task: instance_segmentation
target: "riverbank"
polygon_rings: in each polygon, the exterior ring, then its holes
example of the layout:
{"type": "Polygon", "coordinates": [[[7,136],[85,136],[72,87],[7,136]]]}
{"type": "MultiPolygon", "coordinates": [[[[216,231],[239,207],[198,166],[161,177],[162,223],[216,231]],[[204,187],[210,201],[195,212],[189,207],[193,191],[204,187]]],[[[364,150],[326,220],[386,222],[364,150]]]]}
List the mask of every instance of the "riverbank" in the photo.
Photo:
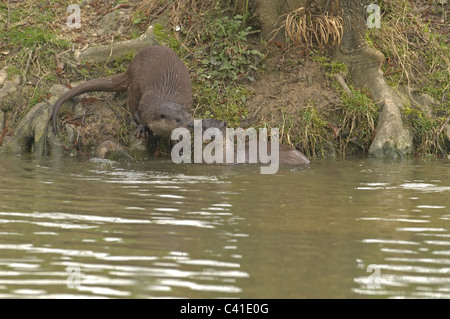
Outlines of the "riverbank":
{"type": "MultiPolygon", "coordinates": [[[[0,3],[0,13],[3,22],[0,52],[0,123],[2,148],[13,141],[20,125],[28,127],[24,120],[37,105],[42,104],[40,110],[46,110],[66,88],[87,80],[124,72],[135,53],[131,52],[113,60],[109,56],[102,62],[77,61],[75,52],[98,46],[111,46],[117,43],[140,38],[152,26],[154,39],[173,48],[185,62],[191,74],[196,118],[211,117],[227,121],[231,127],[276,127],[280,129],[282,142],[295,147],[310,157],[339,157],[360,153],[367,153],[374,139],[380,106],[366,91],[353,88],[345,65],[336,62],[322,50],[305,50],[286,46],[281,43],[260,41],[258,22],[252,14],[252,7],[221,6],[213,1],[171,1],[164,3],[143,1],[130,4],[118,2],[113,5],[108,1],[80,1],[81,29],[67,27],[67,7],[70,3],[64,0],[57,3],[50,1],[29,1],[24,5],[14,2],[0,3]],[[337,83],[337,75],[344,76],[348,89],[337,83]]],[[[417,103],[405,106],[403,116],[407,119],[414,137],[415,156],[446,157],[450,152],[450,114],[448,96],[448,62],[441,53],[448,52],[448,46],[438,35],[447,31],[439,22],[444,13],[436,5],[428,24],[424,23],[431,13],[419,6],[407,8],[406,15],[416,17],[414,21],[423,32],[411,32],[404,34],[395,19],[402,6],[383,7],[385,20],[391,31],[396,30],[397,41],[403,35],[418,47],[409,46],[408,54],[417,54],[417,59],[405,60],[399,47],[385,40],[387,28],[367,33],[367,42],[381,51],[387,57],[382,67],[390,84],[401,91],[407,83],[417,103]],[[424,49],[425,44],[439,49],[429,52],[424,49]],[[416,68],[411,70],[410,63],[415,63],[416,68]]],[[[64,154],[93,156],[98,145],[106,141],[114,141],[128,148],[146,149],[129,134],[134,131],[134,124],[126,107],[126,95],[114,95],[110,93],[93,93],[82,96],[72,105],[67,104],[61,113],[66,131],[61,143],[54,141],[53,148],[64,154]]],[[[169,142],[160,143],[164,152],[168,150],[169,142]]]]}

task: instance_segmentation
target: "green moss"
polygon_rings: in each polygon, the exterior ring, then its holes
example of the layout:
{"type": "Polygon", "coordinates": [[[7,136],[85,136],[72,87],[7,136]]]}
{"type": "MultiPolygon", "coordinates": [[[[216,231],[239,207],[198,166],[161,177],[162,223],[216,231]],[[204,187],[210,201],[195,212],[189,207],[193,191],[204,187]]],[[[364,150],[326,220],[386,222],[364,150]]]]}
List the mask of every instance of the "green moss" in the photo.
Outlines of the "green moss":
{"type": "MultiPolygon", "coordinates": [[[[40,102],[43,96],[45,96],[47,92],[45,90],[41,89],[38,89],[34,91],[30,99],[29,100],[28,110],[29,110],[34,106],[40,102]]],[[[26,109],[25,114],[27,111],[26,109]]]]}
{"type": "Polygon", "coordinates": [[[341,98],[343,102],[345,110],[353,114],[367,114],[372,116],[377,114],[378,109],[373,100],[368,97],[366,93],[365,93],[360,90],[356,90],[352,87],[350,87],[351,91],[350,95],[345,92],[342,92],[341,98]]]}
{"type": "Polygon", "coordinates": [[[348,68],[345,64],[335,61],[334,61],[330,58],[325,56],[313,55],[312,60],[319,63],[324,69],[325,70],[328,77],[331,77],[333,74],[346,73],[348,72],[348,68]]]}
{"type": "Polygon", "coordinates": [[[56,83],[58,80],[57,76],[53,74],[49,74],[44,76],[44,80],[49,81],[47,82],[52,82],[56,83]]]}
{"type": "Polygon", "coordinates": [[[375,48],[375,46],[371,37],[371,33],[367,31],[365,33],[365,40],[369,47],[374,48],[375,48]]]}
{"type": "Polygon", "coordinates": [[[180,52],[181,48],[182,47],[180,42],[174,35],[169,32],[160,24],[156,23],[153,27],[153,31],[155,36],[155,38],[159,43],[167,45],[180,55],[183,56],[182,52],[180,52]]]}
{"type": "Polygon", "coordinates": [[[429,75],[426,85],[422,87],[422,92],[430,94],[434,99],[441,102],[441,106],[445,104],[450,113],[450,102],[448,99],[448,83],[450,83],[450,76],[448,70],[439,70],[429,75]]]}
{"type": "Polygon", "coordinates": [[[90,76],[90,68],[82,67],[80,68],[79,68],[78,72],[83,76],[87,78],[88,77],[90,76]]]}

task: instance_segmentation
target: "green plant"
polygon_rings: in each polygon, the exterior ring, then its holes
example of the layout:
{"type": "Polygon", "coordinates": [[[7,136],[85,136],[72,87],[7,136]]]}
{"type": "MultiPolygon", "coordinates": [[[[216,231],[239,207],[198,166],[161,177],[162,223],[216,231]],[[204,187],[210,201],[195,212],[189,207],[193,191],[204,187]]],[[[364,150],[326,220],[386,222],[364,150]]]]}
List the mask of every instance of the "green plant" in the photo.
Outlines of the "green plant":
{"type": "Polygon", "coordinates": [[[348,151],[349,147],[355,149],[350,152],[353,153],[357,150],[365,152],[369,149],[375,134],[379,108],[375,102],[368,97],[367,94],[359,90],[356,90],[351,87],[351,95],[343,91],[341,95],[341,99],[343,103],[342,114],[342,122],[340,128],[340,152],[345,155],[348,151]]]}
{"type": "Polygon", "coordinates": [[[410,121],[412,129],[414,133],[414,144],[418,153],[422,155],[433,155],[431,156],[445,155],[448,151],[446,151],[446,138],[444,130],[445,123],[447,123],[448,115],[439,117],[431,117],[427,115],[420,109],[412,107],[405,107],[403,112],[410,121]]]}
{"type": "Polygon", "coordinates": [[[133,51],[130,51],[130,52],[119,59],[115,60],[113,64],[114,69],[112,70],[112,74],[122,73],[126,71],[127,71],[130,61],[134,58],[134,54],[135,55],[133,51]]]}
{"type": "Polygon", "coordinates": [[[154,33],[158,42],[168,45],[180,56],[185,58],[193,80],[193,94],[196,107],[194,116],[198,117],[209,118],[213,117],[217,119],[227,121],[230,126],[238,127],[247,114],[246,101],[250,93],[239,81],[251,81],[255,79],[257,67],[264,55],[257,50],[251,49],[248,44],[248,36],[252,34],[252,27],[245,27],[245,19],[244,15],[227,16],[226,12],[221,10],[204,11],[201,16],[194,14],[193,20],[197,22],[190,26],[186,25],[181,27],[179,31],[169,31],[159,24],[154,24],[154,33]]]}
{"type": "MultiPolygon", "coordinates": [[[[0,38],[1,42],[6,43],[10,46],[26,47],[30,48],[38,45],[42,45],[46,44],[53,45],[63,48],[68,48],[69,44],[66,40],[59,39],[56,33],[49,25],[51,22],[55,21],[56,17],[53,10],[39,10],[39,7],[35,7],[32,13],[30,14],[31,9],[27,9],[27,6],[14,7],[14,11],[3,4],[0,8],[0,15],[7,17],[4,24],[0,25],[0,38]]],[[[47,1],[43,1],[43,5],[48,4],[47,1]]]]}
{"type": "Polygon", "coordinates": [[[182,46],[180,41],[175,37],[173,33],[168,32],[161,24],[157,23],[153,26],[155,37],[158,42],[166,45],[173,49],[178,55],[183,56],[185,55],[184,51],[182,51],[182,46]]]}
{"type": "Polygon", "coordinates": [[[12,66],[8,66],[6,70],[9,78],[10,78],[16,75],[20,75],[22,74],[20,70],[17,68],[12,66]]]}
{"type": "Polygon", "coordinates": [[[137,10],[133,17],[132,18],[132,23],[133,25],[137,25],[146,20],[148,18],[140,11],[142,10],[137,10]]]}
{"type": "Polygon", "coordinates": [[[231,18],[227,16],[211,19],[210,23],[205,25],[200,26],[201,30],[196,30],[193,32],[186,33],[187,40],[194,41],[198,43],[196,50],[194,54],[197,61],[200,61],[198,72],[200,74],[206,75],[218,82],[233,81],[240,79],[255,80],[252,71],[256,71],[258,64],[264,56],[260,51],[250,49],[247,42],[247,38],[252,32],[252,28],[244,26],[244,17],[241,15],[237,15],[231,18]],[[189,39],[194,35],[196,35],[195,39],[189,39]]]}
{"type": "Polygon", "coordinates": [[[348,68],[345,64],[335,61],[328,57],[324,56],[316,55],[312,55],[312,60],[319,63],[325,70],[328,77],[332,77],[332,75],[342,73],[346,73],[348,72],[348,68]]]}
{"type": "Polygon", "coordinates": [[[366,40],[370,39],[370,44],[382,52],[386,57],[385,71],[388,82],[391,86],[405,85],[420,88],[431,95],[442,104],[449,106],[448,97],[448,92],[450,80],[450,69],[449,46],[445,32],[441,34],[442,30],[438,29],[427,20],[422,18],[414,8],[414,3],[406,0],[387,0],[385,1],[378,1],[381,5],[383,16],[383,27],[379,29],[374,28],[366,32],[366,40]]]}
{"type": "Polygon", "coordinates": [[[30,99],[29,100],[28,110],[25,111],[24,114],[34,106],[40,102],[41,102],[42,97],[46,95],[47,92],[45,90],[41,89],[38,89],[34,91],[30,99]]]}
{"type": "MultiPolygon", "coordinates": [[[[243,20],[244,24],[251,15],[249,8],[250,0],[243,0],[242,7],[242,12],[243,20]]],[[[234,13],[237,13],[238,10],[237,9],[239,2],[239,0],[234,0],[235,5],[234,9],[234,13]]]]}
{"type": "Polygon", "coordinates": [[[298,112],[297,124],[300,128],[294,144],[296,144],[303,142],[300,148],[308,157],[326,157],[330,146],[329,140],[331,140],[331,135],[329,134],[328,123],[324,117],[324,113],[318,109],[314,100],[310,99],[307,102],[306,107],[302,109],[298,112]]]}
{"type": "Polygon", "coordinates": [[[195,82],[193,86],[194,98],[198,107],[196,108],[195,117],[202,118],[215,118],[221,120],[227,121],[229,126],[234,127],[240,126],[242,119],[247,116],[246,101],[250,93],[241,85],[231,86],[222,89],[204,79],[200,81],[195,82]]]}

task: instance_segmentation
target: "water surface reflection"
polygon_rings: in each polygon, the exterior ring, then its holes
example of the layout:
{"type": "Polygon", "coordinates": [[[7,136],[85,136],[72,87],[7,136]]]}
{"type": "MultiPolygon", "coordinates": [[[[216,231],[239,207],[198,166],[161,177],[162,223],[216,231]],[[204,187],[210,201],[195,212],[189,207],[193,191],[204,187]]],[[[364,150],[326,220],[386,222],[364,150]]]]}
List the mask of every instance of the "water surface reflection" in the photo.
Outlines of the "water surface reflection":
{"type": "Polygon", "coordinates": [[[30,158],[0,155],[0,181],[3,186],[0,195],[0,298],[62,298],[66,297],[147,298],[161,297],[214,298],[228,297],[251,298],[308,298],[321,297],[344,298],[367,297],[400,298],[417,297],[450,298],[450,230],[450,187],[449,162],[416,160],[396,162],[362,159],[343,161],[318,161],[305,168],[282,167],[276,176],[258,175],[259,167],[247,166],[230,167],[195,165],[178,166],[166,161],[129,164],[94,160],[35,160],[30,158]]]}

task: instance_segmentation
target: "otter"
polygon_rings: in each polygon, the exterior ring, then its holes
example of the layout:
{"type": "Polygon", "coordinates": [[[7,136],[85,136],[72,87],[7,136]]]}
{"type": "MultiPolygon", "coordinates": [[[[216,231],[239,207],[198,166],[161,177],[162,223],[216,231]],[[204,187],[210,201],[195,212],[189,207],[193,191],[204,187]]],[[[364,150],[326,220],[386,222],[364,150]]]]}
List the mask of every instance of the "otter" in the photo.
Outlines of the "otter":
{"type": "MultiPolygon", "coordinates": [[[[301,152],[295,148],[284,144],[279,144],[279,164],[284,165],[296,166],[303,165],[307,165],[311,163],[306,156],[301,152]]],[[[202,130],[203,134],[208,128],[217,128],[221,132],[224,139],[226,138],[226,134],[227,122],[215,119],[209,118],[211,119],[202,119],[202,130]]],[[[249,141],[246,141],[245,146],[245,163],[249,163],[249,141]]],[[[267,149],[271,151],[271,141],[267,141],[267,149]]],[[[235,144],[235,163],[237,163],[237,149],[235,144]]],[[[210,139],[215,139],[216,137],[213,133],[210,139]]],[[[224,159],[226,151],[224,147],[224,159]]],[[[258,158],[258,163],[260,163],[258,158]]]]}
{"type": "MultiPolygon", "coordinates": [[[[279,144],[279,160],[278,164],[283,165],[294,166],[298,166],[307,165],[311,163],[306,156],[298,150],[290,146],[283,144],[279,144]]],[[[246,141],[245,146],[245,162],[249,164],[249,143],[250,142],[246,141]]],[[[272,141],[267,141],[267,150],[271,150],[272,146],[271,145],[272,141]]],[[[237,164],[237,150],[235,145],[235,160],[237,164]]],[[[258,164],[261,164],[258,156],[258,164]]]]}
{"type": "Polygon", "coordinates": [[[189,73],[184,63],[172,49],[163,45],[155,45],[143,49],[134,56],[127,71],[121,74],[87,81],[69,90],[58,99],[54,106],[52,114],[54,134],[57,134],[57,115],[62,103],[80,94],[95,91],[111,91],[118,92],[128,90],[128,106],[134,120],[139,125],[134,135],[139,138],[147,138],[149,133],[161,136],[169,136],[174,129],[183,127],[191,129],[193,125],[193,119],[190,113],[192,109],[192,91],[189,73]]]}

